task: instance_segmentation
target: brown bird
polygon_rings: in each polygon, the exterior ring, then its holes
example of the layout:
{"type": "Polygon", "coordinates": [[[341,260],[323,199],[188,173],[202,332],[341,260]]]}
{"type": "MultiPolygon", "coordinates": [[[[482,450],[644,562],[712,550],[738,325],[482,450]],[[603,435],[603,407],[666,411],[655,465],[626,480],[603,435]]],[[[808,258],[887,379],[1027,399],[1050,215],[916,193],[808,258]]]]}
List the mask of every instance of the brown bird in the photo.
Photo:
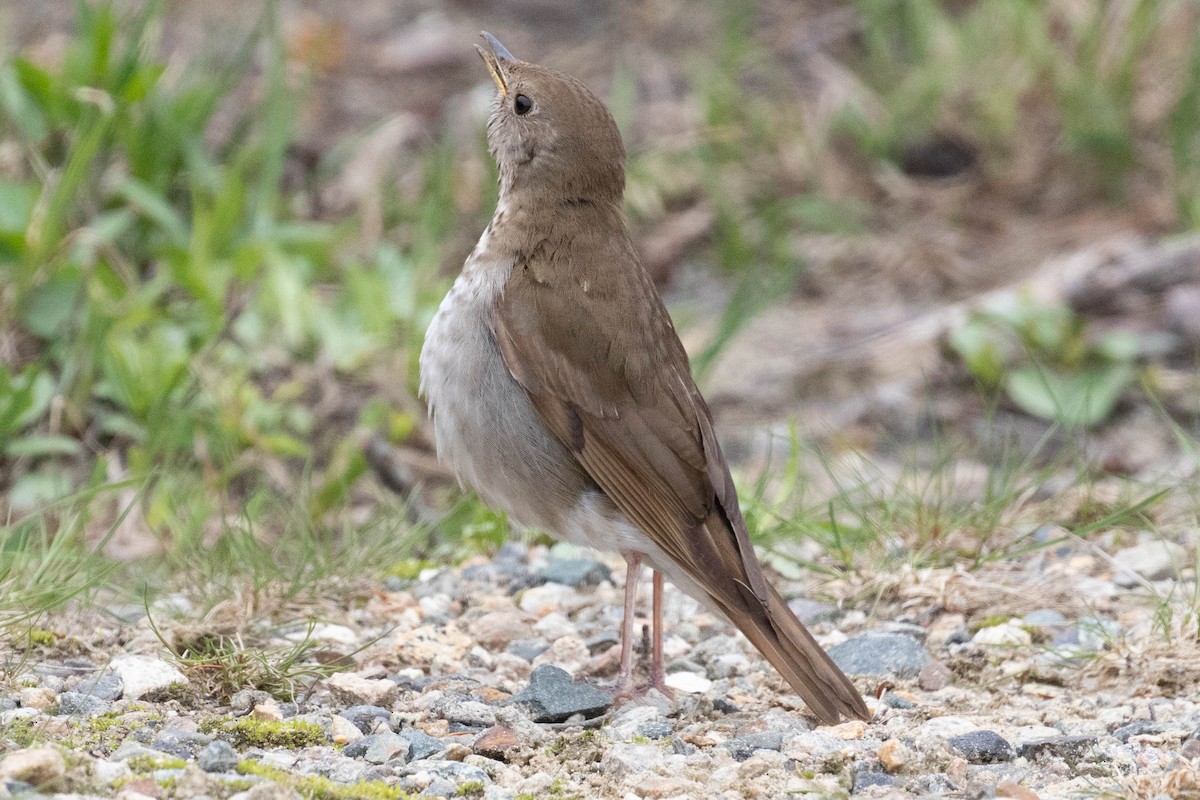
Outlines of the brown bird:
{"type": "Polygon", "coordinates": [[[430,324],[420,359],[421,387],[433,419],[439,457],[488,504],[506,511],[514,520],[583,546],[622,553],[628,565],[618,694],[630,693],[633,606],[639,565],[645,560],[654,570],[654,644],[651,683],[662,688],[661,572],[683,591],[731,621],[774,666],[823,722],[870,717],[863,699],[766,580],[753,550],[708,408],[691,376],[688,359],[666,310],[633,245],[622,213],[625,153],[617,128],[605,105],[577,79],[515,58],[492,35],[483,33],[489,49],[477,48],[498,88],[488,125],[488,146],[499,167],[500,196],[494,216],[430,324]]]}

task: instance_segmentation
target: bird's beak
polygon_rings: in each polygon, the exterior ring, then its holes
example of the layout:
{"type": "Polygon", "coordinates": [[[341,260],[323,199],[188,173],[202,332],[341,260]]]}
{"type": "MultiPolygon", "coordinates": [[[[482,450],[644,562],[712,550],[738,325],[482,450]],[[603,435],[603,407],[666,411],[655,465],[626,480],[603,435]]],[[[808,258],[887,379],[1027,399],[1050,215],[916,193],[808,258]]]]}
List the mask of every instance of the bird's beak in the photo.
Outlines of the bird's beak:
{"type": "Polygon", "coordinates": [[[477,45],[475,46],[497,86],[502,97],[506,97],[508,93],[507,79],[505,73],[505,67],[518,61],[504,46],[501,42],[485,30],[481,35],[487,43],[489,50],[477,45]]]}

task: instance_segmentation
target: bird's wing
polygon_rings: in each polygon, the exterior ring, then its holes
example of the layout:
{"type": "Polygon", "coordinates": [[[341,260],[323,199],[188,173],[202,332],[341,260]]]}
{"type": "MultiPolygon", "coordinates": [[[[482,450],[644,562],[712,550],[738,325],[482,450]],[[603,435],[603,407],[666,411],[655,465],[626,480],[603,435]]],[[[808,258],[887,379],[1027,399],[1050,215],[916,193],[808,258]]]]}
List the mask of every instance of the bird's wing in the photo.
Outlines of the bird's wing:
{"type": "Polygon", "coordinates": [[[769,596],[766,583],[752,550],[726,463],[716,440],[709,411],[693,381],[685,353],[668,314],[627,236],[585,236],[586,241],[555,248],[545,241],[520,257],[495,307],[494,334],[507,367],[528,394],[544,423],[569,449],[613,503],[679,565],[692,574],[725,575],[746,585],[763,604],[769,596]],[[714,512],[728,519],[728,535],[713,537],[705,523],[714,512]],[[578,269],[585,257],[590,269],[578,269]]]}
{"type": "Polygon", "coordinates": [[[760,650],[823,721],[836,724],[842,715],[865,719],[870,716],[861,696],[766,581],[749,540],[729,471],[714,433],[711,415],[691,377],[687,358],[670,319],[627,236],[604,235],[602,229],[567,241],[540,241],[521,254],[494,309],[493,332],[507,368],[526,391],[541,419],[622,513],[645,533],[760,650]]]}

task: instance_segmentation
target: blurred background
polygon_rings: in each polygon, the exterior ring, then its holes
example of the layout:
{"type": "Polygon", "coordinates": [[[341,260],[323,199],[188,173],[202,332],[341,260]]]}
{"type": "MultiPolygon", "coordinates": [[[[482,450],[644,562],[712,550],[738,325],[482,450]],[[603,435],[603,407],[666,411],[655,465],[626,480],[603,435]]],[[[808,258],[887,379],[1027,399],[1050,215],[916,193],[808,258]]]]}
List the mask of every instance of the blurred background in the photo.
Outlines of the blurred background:
{"type": "Polygon", "coordinates": [[[429,564],[499,547],[506,522],[455,490],[436,462],[416,386],[417,356],[428,319],[489,218],[497,190],[483,130],[493,86],[472,46],[486,28],[519,57],[578,75],[608,101],[629,146],[627,215],[647,266],[665,293],[734,464],[756,537],[785,564],[864,570],[897,558],[926,565],[1006,557],[1048,522],[1087,532],[1094,523],[1147,525],[1149,497],[1194,520],[1200,371],[1200,6],[1189,0],[824,0],[597,2],[593,0],[458,0],[61,2],[5,0],[0,21],[0,622],[14,622],[86,593],[186,585],[215,598],[236,582],[286,600],[319,585],[322,576],[386,572],[403,579],[429,564]]]}

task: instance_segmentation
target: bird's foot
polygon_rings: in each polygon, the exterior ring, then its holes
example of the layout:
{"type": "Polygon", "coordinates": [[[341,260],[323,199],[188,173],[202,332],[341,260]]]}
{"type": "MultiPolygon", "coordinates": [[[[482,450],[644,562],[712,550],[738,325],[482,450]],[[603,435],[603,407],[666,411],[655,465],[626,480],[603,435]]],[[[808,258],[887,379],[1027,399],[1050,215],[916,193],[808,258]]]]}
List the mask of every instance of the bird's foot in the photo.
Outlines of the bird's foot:
{"type": "Polygon", "coordinates": [[[652,690],[656,690],[669,699],[674,699],[674,691],[666,685],[664,677],[659,675],[644,683],[635,683],[630,675],[618,676],[617,682],[608,690],[613,694],[614,705],[622,704],[626,702],[639,702],[652,690]]]}

